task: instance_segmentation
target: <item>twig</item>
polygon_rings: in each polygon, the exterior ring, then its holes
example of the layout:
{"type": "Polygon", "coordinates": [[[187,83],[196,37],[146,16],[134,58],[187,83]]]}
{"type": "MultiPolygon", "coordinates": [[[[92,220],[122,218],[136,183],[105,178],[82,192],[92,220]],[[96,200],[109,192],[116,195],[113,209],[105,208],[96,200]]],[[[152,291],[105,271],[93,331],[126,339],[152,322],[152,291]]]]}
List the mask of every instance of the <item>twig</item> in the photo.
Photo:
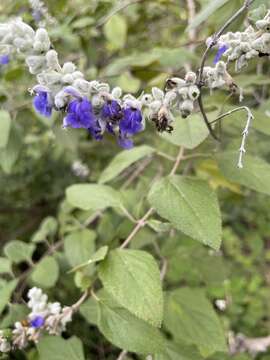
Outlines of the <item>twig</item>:
{"type": "MultiPolygon", "coordinates": [[[[154,208],[151,207],[140,220],[139,219],[136,226],[135,226],[130,234],[120,247],[122,249],[126,248],[130,242],[142,227],[144,227],[148,218],[151,216],[154,211],[154,208]]],[[[182,147],[180,147],[179,153],[176,160],[174,165],[170,173],[170,175],[174,175],[181,161],[184,154],[184,148],[182,147]]]]}
{"type": "Polygon", "coordinates": [[[237,163],[238,168],[243,168],[243,157],[246,152],[245,146],[247,137],[249,133],[249,129],[251,124],[251,122],[254,118],[254,117],[250,109],[246,106],[242,106],[237,108],[236,108],[229,111],[228,112],[221,115],[213,121],[212,120],[211,124],[215,123],[228,116],[236,112],[241,111],[243,110],[247,112],[247,120],[246,125],[242,133],[242,140],[241,145],[239,151],[239,156],[238,165],[237,163]]]}
{"type": "Polygon", "coordinates": [[[217,33],[213,35],[212,40],[208,46],[207,47],[203,55],[199,71],[199,74],[197,84],[200,90],[200,94],[198,100],[199,107],[202,114],[203,118],[210,133],[214,139],[219,140],[215,133],[214,132],[211,126],[204,108],[203,100],[202,96],[202,92],[201,90],[204,85],[203,78],[203,73],[206,61],[208,57],[210,50],[217,44],[218,40],[220,37],[233,22],[246,11],[249,7],[255,0],[245,0],[243,6],[230,18],[228,20],[221,28],[217,33]]]}
{"type": "Polygon", "coordinates": [[[86,290],[76,303],[72,305],[72,308],[75,313],[76,310],[77,312],[80,306],[81,306],[88,297],[89,295],[89,290],[86,290]]]}

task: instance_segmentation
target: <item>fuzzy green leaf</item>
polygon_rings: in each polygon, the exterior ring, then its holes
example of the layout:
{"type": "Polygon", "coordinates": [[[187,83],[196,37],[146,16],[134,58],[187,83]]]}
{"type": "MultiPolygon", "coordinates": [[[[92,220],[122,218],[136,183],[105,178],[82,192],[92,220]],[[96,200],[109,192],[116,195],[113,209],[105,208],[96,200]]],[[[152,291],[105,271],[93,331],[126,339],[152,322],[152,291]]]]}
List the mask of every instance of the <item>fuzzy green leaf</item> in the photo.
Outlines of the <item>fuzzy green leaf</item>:
{"type": "Polygon", "coordinates": [[[259,158],[248,155],[245,155],[243,162],[244,167],[240,170],[237,166],[237,162],[239,154],[235,152],[226,152],[218,155],[218,161],[219,167],[223,175],[229,180],[240,184],[258,192],[270,195],[270,164],[259,158]]]}
{"type": "Polygon", "coordinates": [[[144,354],[150,354],[159,353],[164,350],[164,340],[158,329],[152,326],[146,322],[138,318],[125,309],[124,309],[109,296],[107,295],[99,297],[98,306],[98,325],[99,329],[110,342],[122,349],[133,352],[144,354]]]}
{"type": "Polygon", "coordinates": [[[163,297],[160,276],[158,267],[153,257],[144,251],[136,250],[129,250],[117,249],[110,252],[106,259],[99,265],[99,275],[105,288],[117,301],[121,305],[130,311],[131,313],[155,326],[160,326],[163,318],[163,297]]]}
{"type": "Polygon", "coordinates": [[[218,318],[211,305],[205,296],[203,291],[199,289],[181,288],[168,293],[165,309],[165,326],[173,335],[174,339],[186,342],[188,344],[193,344],[198,346],[203,356],[208,356],[218,351],[226,351],[226,343],[224,333],[218,318]]]}
{"type": "Polygon", "coordinates": [[[53,287],[58,279],[59,273],[59,267],[57,261],[51,256],[47,256],[36,265],[31,275],[31,278],[34,283],[43,288],[49,288],[53,287]]]}
{"type": "Polygon", "coordinates": [[[192,238],[212,247],[215,250],[219,249],[221,242],[221,216],[216,195],[206,182],[191,177],[175,176],[169,176],[154,184],[148,196],[149,203],[155,208],[159,215],[171,222],[173,226],[192,238]]]}
{"type": "Polygon", "coordinates": [[[76,184],[67,188],[66,193],[67,199],[70,204],[83,210],[101,210],[108,207],[121,207],[121,198],[118,192],[112,188],[108,186],[104,185],[90,184],[76,184]]]}
{"type": "Polygon", "coordinates": [[[16,263],[16,264],[21,262],[26,261],[28,262],[31,261],[32,256],[35,249],[35,245],[26,243],[22,241],[17,240],[13,240],[8,243],[7,244],[4,248],[4,253],[8,258],[11,262],[16,263]]]}
{"type": "Polygon", "coordinates": [[[144,145],[142,145],[134,148],[128,151],[123,151],[116,155],[114,158],[101,174],[99,179],[99,183],[105,183],[113,179],[118,176],[121,172],[137,161],[143,158],[144,157],[151,155],[155,150],[151,147],[144,145]]]}
{"type": "Polygon", "coordinates": [[[73,337],[66,340],[58,336],[45,336],[39,341],[37,346],[39,355],[39,360],[83,360],[85,359],[83,351],[83,347],[81,341],[77,337],[73,337]]]}

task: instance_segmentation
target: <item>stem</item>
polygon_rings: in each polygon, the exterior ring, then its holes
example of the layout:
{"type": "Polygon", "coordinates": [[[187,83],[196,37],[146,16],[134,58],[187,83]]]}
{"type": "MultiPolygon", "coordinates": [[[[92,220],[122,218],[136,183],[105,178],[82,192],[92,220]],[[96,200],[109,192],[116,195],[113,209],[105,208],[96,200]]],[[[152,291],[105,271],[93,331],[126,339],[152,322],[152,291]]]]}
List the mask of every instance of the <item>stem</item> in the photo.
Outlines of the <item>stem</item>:
{"type": "MultiPolygon", "coordinates": [[[[134,237],[139,231],[140,229],[144,227],[147,220],[152,214],[155,210],[151,207],[140,220],[139,219],[136,226],[135,226],[130,234],[120,247],[122,249],[126,248],[131,241],[134,237]]],[[[170,173],[170,175],[174,175],[175,174],[180,163],[183,157],[184,153],[184,148],[182,147],[180,147],[180,149],[174,165],[170,173]]]]}
{"type": "Polygon", "coordinates": [[[246,11],[249,7],[255,0],[245,0],[243,6],[230,18],[228,20],[221,28],[212,38],[211,42],[207,47],[203,55],[200,68],[199,70],[199,74],[197,84],[200,90],[200,94],[198,100],[199,107],[202,114],[207,127],[208,128],[210,133],[214,139],[219,140],[217,136],[215,134],[211,126],[206,113],[204,109],[203,99],[201,90],[204,85],[203,80],[203,73],[206,61],[208,57],[210,51],[217,43],[220,37],[233,22],[246,11]]]}

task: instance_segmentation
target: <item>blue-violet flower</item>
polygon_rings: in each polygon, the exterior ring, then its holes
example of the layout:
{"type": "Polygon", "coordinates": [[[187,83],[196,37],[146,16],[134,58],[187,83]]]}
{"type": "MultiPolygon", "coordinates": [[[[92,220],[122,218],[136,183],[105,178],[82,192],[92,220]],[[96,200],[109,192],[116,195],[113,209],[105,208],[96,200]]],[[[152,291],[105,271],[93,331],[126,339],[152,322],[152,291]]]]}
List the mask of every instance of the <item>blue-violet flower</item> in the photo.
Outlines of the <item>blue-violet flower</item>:
{"type": "Polygon", "coordinates": [[[40,328],[44,325],[45,321],[44,317],[40,316],[37,316],[33,318],[30,322],[31,327],[36,328],[36,329],[40,328]]]}
{"type": "Polygon", "coordinates": [[[35,96],[33,101],[33,105],[36,111],[40,114],[47,117],[50,117],[52,113],[53,104],[51,100],[51,98],[48,92],[47,91],[39,90],[40,91],[36,91],[36,96],[35,96]]]}
{"type": "Polygon", "coordinates": [[[228,46],[224,44],[225,45],[220,46],[215,56],[214,60],[214,64],[217,64],[220,60],[225,52],[228,50],[228,46]]]}
{"type": "Polygon", "coordinates": [[[90,129],[96,126],[96,121],[94,116],[91,102],[85,97],[83,97],[85,98],[72,100],[68,105],[67,110],[67,115],[64,119],[63,123],[63,127],[81,128],[90,129]]]}

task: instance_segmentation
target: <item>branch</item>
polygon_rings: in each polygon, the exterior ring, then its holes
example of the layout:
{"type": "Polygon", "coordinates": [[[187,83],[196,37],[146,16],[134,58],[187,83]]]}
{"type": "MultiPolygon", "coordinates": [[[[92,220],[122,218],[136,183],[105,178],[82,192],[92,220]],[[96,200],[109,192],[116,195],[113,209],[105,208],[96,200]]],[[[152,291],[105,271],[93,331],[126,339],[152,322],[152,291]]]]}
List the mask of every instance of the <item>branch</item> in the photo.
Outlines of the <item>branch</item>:
{"type": "MultiPolygon", "coordinates": [[[[218,32],[216,32],[212,38],[212,40],[208,46],[207,47],[203,55],[202,60],[199,71],[198,82],[197,80],[197,85],[199,88],[201,90],[204,85],[203,78],[203,73],[206,61],[208,57],[210,51],[217,43],[220,37],[235,20],[244,13],[255,0],[245,0],[243,6],[230,18],[228,20],[221,28],[218,32]]],[[[202,114],[207,127],[210,133],[214,139],[219,140],[217,136],[215,134],[211,126],[206,113],[204,109],[204,107],[202,95],[202,91],[200,91],[200,93],[198,100],[199,107],[202,114]]]]}
{"type": "Polygon", "coordinates": [[[242,106],[229,111],[228,112],[221,115],[213,121],[209,124],[211,124],[215,123],[232,114],[236,112],[241,111],[243,110],[247,112],[247,120],[246,125],[242,133],[242,140],[241,145],[239,151],[239,158],[237,166],[242,169],[243,167],[243,157],[246,152],[245,146],[247,137],[249,133],[249,129],[252,121],[254,117],[250,109],[246,106],[242,106]]]}

